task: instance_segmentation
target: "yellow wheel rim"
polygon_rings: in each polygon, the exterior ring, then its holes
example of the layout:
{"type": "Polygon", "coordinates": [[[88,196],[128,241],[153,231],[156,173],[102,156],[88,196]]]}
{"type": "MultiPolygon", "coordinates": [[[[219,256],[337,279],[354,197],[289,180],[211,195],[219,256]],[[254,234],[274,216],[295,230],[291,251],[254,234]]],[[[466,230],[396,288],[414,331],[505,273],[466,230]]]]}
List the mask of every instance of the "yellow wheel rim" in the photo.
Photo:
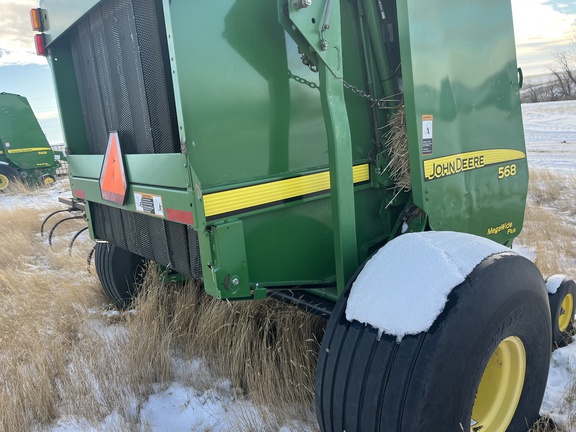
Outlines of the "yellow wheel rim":
{"type": "Polygon", "coordinates": [[[50,176],[46,176],[48,177],[43,178],[43,184],[46,186],[48,186],[54,183],[54,178],[50,176]]]}
{"type": "Polygon", "coordinates": [[[558,321],[559,331],[564,332],[568,327],[574,314],[574,299],[572,294],[567,294],[564,298],[562,302],[559,316],[558,321]]]}
{"type": "Polygon", "coordinates": [[[7,188],[10,182],[9,178],[6,176],[2,174],[0,174],[0,190],[3,190],[7,188]]]}
{"type": "Polygon", "coordinates": [[[505,432],[510,424],[518,405],[523,387],[526,369],[526,353],[523,343],[518,337],[512,336],[503,340],[494,351],[485,369],[479,385],[473,409],[470,430],[472,432],[505,432]]]}

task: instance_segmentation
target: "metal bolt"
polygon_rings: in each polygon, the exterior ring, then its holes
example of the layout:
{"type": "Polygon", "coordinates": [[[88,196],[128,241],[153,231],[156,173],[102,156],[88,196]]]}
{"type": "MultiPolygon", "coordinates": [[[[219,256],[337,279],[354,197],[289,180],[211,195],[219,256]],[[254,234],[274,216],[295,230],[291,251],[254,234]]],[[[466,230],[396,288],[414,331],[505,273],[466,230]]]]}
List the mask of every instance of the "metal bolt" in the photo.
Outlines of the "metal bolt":
{"type": "Polygon", "coordinates": [[[328,48],[329,43],[326,39],[322,39],[320,42],[320,48],[322,51],[326,51],[328,48]]]}
{"type": "Polygon", "coordinates": [[[231,279],[232,285],[237,286],[240,284],[240,281],[238,277],[233,277],[232,281],[231,279]]]}
{"type": "Polygon", "coordinates": [[[292,6],[297,10],[309,7],[312,4],[312,0],[292,0],[292,6]]]}

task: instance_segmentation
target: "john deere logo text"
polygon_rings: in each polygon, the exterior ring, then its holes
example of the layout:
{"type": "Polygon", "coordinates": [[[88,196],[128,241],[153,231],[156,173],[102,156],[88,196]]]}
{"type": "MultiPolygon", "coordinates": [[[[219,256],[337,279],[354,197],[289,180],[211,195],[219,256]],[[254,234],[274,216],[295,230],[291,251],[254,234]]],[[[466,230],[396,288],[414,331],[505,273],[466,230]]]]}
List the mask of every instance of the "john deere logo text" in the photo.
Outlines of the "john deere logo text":
{"type": "Polygon", "coordinates": [[[457,174],[498,164],[526,158],[526,154],[518,150],[498,149],[486,150],[462,153],[449,156],[425,160],[423,163],[425,181],[429,181],[457,174]]]}

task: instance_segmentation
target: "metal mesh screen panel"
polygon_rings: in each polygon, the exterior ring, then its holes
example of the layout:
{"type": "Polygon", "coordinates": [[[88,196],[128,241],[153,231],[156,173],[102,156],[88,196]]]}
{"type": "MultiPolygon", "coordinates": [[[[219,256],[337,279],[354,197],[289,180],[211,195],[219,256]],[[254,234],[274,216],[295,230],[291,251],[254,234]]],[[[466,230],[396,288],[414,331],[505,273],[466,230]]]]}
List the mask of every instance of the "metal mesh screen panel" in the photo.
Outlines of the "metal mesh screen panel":
{"type": "Polygon", "coordinates": [[[166,266],[182,274],[188,275],[198,280],[202,280],[202,273],[197,232],[193,229],[185,225],[119,209],[91,202],[91,214],[94,221],[94,233],[97,239],[109,241],[120,247],[166,266]]]}
{"type": "Polygon", "coordinates": [[[161,9],[157,1],[145,0],[103,0],[77,23],[70,36],[71,48],[85,123],[87,128],[90,152],[94,154],[105,154],[110,131],[118,131],[123,152],[127,154],[134,153],[171,153],[180,151],[176,126],[171,77],[166,65],[165,33],[161,9]]]}
{"type": "MultiPolygon", "coordinates": [[[[74,25],[69,34],[70,44],[80,98],[91,154],[105,154],[109,133],[116,130],[119,134],[124,154],[171,153],[180,152],[170,69],[167,54],[166,34],[160,0],[103,0],[74,25]]],[[[95,235],[99,239],[109,241],[120,247],[200,280],[202,276],[197,233],[192,229],[184,225],[91,202],[91,213],[95,235]]]]}

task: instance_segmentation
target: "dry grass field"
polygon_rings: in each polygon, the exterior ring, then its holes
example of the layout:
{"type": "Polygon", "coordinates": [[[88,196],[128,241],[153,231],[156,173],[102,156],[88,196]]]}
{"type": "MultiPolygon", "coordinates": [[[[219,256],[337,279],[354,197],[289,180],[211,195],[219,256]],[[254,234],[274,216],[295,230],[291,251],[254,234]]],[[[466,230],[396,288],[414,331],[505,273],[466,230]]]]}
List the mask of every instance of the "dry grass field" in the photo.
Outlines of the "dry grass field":
{"type": "MultiPolygon", "coordinates": [[[[83,225],[71,222],[58,230],[52,250],[39,234],[40,220],[53,209],[44,208],[39,211],[17,206],[0,212],[0,254],[2,261],[0,281],[0,431],[42,430],[61,418],[78,417],[88,421],[90,426],[102,424],[112,412],[122,417],[120,430],[144,430],[134,402],[144,400],[158,383],[170,383],[174,378],[173,356],[186,360],[203,359],[202,372],[176,377],[199,390],[213,388],[223,376],[229,378],[239,401],[248,397],[259,407],[256,421],[253,411],[242,412],[242,405],[232,416],[233,429],[242,430],[276,430],[295,419],[311,422],[312,410],[302,411],[302,406],[312,407],[315,362],[324,320],[272,300],[246,303],[219,302],[206,295],[194,283],[164,285],[150,271],[139,297],[130,311],[121,314],[108,305],[93,271],[89,274],[86,261],[92,243],[81,242],[68,253],[67,246],[71,234],[83,225]]],[[[23,191],[32,198],[33,192],[23,191]]]]}
{"type": "MultiPolygon", "coordinates": [[[[278,430],[296,420],[313,431],[314,418],[312,408],[316,356],[325,321],[271,300],[245,303],[218,302],[208,297],[192,283],[163,285],[153,270],[149,272],[141,294],[129,312],[120,313],[108,305],[93,271],[88,273],[86,258],[92,246],[85,234],[69,255],[67,245],[72,233],[83,225],[80,221],[63,224],[56,235],[53,250],[39,234],[40,221],[51,209],[46,207],[35,209],[18,205],[0,209],[0,431],[50,430],[61,419],[82,418],[86,428],[101,428],[110,420],[108,430],[151,430],[152,426],[142,422],[140,411],[147,396],[176,379],[201,391],[218,387],[223,376],[230,381],[233,396],[239,402],[237,410],[231,413],[231,430],[278,430]],[[175,359],[203,364],[199,370],[180,370],[175,359]],[[242,402],[249,399],[257,409],[257,415],[242,402]],[[112,412],[118,418],[109,420],[112,412]]],[[[568,190],[575,178],[539,171],[533,173],[525,229],[517,242],[536,251],[536,262],[545,276],[561,272],[576,278],[575,227],[576,206],[568,190]]],[[[553,431],[557,429],[544,421],[534,431],[553,431]]],[[[19,191],[24,196],[33,199],[35,191],[19,191]]],[[[575,398],[576,389],[568,397],[575,398]]]]}
{"type": "MultiPolygon", "coordinates": [[[[534,261],[545,277],[558,273],[567,275],[574,279],[576,278],[576,225],[574,221],[576,217],[576,197],[573,192],[573,186],[576,181],[575,175],[557,173],[544,169],[531,171],[529,195],[523,231],[518,238],[517,243],[530,247],[536,254],[534,261]]],[[[562,429],[558,428],[550,418],[543,418],[530,432],[540,432],[569,431],[576,430],[576,412],[572,411],[576,400],[576,376],[571,387],[567,392],[565,396],[563,409],[569,412],[566,423],[562,429]]]]}

